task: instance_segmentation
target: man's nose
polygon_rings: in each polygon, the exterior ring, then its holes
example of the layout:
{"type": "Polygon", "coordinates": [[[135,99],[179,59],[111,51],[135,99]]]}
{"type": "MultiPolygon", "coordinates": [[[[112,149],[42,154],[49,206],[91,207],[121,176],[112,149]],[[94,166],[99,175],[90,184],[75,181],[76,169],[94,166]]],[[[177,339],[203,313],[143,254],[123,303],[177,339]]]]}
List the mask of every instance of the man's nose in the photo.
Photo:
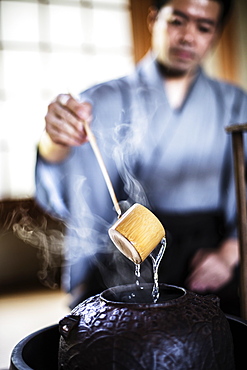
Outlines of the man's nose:
{"type": "Polygon", "coordinates": [[[196,29],[195,25],[191,22],[188,22],[185,26],[182,32],[181,33],[180,37],[180,41],[182,44],[186,44],[190,45],[194,43],[195,41],[196,29]]]}

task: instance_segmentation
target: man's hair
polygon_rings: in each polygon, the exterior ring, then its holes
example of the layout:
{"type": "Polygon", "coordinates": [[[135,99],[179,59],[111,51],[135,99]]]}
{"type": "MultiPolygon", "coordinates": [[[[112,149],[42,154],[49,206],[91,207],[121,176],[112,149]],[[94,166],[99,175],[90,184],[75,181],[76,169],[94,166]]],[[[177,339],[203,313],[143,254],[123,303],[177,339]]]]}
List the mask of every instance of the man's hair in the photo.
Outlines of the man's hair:
{"type": "MultiPolygon", "coordinates": [[[[220,20],[221,25],[224,25],[228,18],[232,8],[234,0],[211,0],[209,1],[214,1],[220,3],[222,7],[222,12],[220,20]]],[[[154,0],[154,6],[159,10],[167,3],[171,0],[154,0]]]]}

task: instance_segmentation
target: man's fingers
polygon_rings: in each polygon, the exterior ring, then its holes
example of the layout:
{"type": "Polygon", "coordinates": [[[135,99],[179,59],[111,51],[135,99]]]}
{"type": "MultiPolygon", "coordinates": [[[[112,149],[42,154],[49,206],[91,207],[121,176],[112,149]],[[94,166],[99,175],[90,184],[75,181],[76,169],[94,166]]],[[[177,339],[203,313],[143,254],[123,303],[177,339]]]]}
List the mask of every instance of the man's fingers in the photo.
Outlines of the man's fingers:
{"type": "Polygon", "coordinates": [[[59,94],[56,99],[57,102],[62,106],[67,106],[67,104],[68,100],[72,97],[68,94],[59,94]]]}
{"type": "Polygon", "coordinates": [[[69,94],[61,94],[57,96],[57,101],[59,105],[67,109],[73,113],[76,117],[82,120],[87,120],[85,121],[89,122],[91,121],[92,109],[91,104],[87,102],[79,102],[76,98],[69,94]]]}

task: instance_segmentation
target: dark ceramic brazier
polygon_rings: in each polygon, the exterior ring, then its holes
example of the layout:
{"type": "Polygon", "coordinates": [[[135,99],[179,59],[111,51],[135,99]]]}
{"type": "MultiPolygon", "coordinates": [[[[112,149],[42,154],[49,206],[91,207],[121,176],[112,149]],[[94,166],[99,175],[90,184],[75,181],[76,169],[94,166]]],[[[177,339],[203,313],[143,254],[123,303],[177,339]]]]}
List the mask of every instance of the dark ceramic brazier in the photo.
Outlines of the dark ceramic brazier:
{"type": "Polygon", "coordinates": [[[158,303],[154,304],[151,298],[152,284],[146,284],[141,287],[134,285],[120,286],[112,288],[79,304],[70,314],[60,321],[59,326],[61,335],[59,349],[59,369],[68,370],[114,370],[186,370],[190,369],[199,370],[231,370],[235,369],[234,362],[232,338],[228,322],[224,314],[219,308],[217,298],[212,296],[200,296],[178,287],[160,284],[160,297],[158,303]]]}

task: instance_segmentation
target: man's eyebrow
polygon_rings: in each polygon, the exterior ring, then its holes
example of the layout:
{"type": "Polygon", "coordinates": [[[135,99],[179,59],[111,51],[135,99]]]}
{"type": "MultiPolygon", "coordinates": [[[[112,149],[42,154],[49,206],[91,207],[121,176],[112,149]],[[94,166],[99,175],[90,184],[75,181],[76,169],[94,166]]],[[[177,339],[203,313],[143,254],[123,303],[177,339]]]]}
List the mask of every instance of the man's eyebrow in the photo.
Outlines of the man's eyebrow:
{"type": "MultiPolygon", "coordinates": [[[[215,26],[216,24],[216,23],[213,19],[207,18],[199,18],[197,19],[196,20],[196,21],[202,23],[206,23],[210,25],[215,26]]],[[[173,14],[176,15],[177,15],[187,20],[191,19],[190,18],[188,15],[183,12],[179,10],[174,9],[173,14]]]]}

